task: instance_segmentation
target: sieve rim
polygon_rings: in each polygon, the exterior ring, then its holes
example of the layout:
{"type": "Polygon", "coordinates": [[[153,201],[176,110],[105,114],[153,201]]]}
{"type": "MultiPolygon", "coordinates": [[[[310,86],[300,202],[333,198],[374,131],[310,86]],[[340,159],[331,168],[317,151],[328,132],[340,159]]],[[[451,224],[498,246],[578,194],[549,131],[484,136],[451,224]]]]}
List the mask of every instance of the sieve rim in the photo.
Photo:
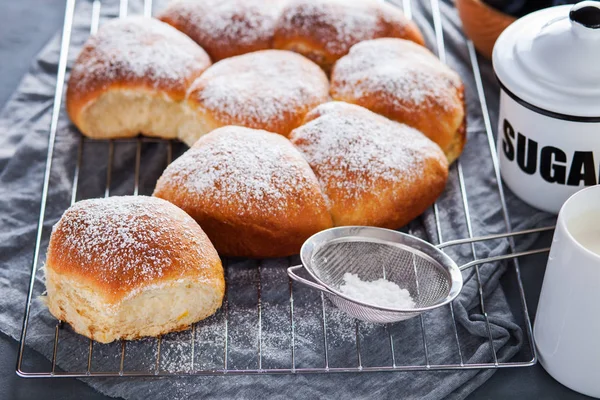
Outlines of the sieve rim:
{"type": "Polygon", "coordinates": [[[419,313],[432,310],[452,302],[461,292],[463,285],[462,274],[457,264],[449,256],[432,244],[415,236],[385,228],[365,226],[344,226],[330,228],[319,232],[308,238],[301,247],[300,256],[303,267],[315,281],[326,289],[331,294],[361,306],[382,311],[397,313],[419,313]],[[382,243],[398,247],[409,248],[411,252],[417,252],[422,256],[437,263],[448,276],[449,287],[449,293],[439,301],[431,305],[423,307],[406,309],[386,307],[367,303],[354,299],[333,288],[317,276],[312,267],[312,255],[316,254],[324,245],[334,242],[349,241],[354,238],[361,238],[365,241],[382,243]],[[421,248],[428,249],[435,257],[421,250],[421,248]],[[404,243],[413,241],[417,248],[411,246],[404,243]]]}

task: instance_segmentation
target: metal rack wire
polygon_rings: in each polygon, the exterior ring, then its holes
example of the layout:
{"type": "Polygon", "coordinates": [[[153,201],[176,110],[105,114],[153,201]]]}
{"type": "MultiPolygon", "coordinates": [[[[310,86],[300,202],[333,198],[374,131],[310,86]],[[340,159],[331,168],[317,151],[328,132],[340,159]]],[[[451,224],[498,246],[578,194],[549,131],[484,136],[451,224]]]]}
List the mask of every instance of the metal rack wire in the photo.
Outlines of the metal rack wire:
{"type": "MultiPolygon", "coordinates": [[[[388,324],[379,338],[390,350],[386,363],[367,365],[363,362],[363,349],[369,345],[360,333],[360,322],[353,321],[356,365],[333,366],[330,359],[331,344],[327,329],[329,324],[326,301],[322,293],[311,306],[320,312],[319,323],[322,333],[322,358],[317,365],[301,365],[297,358],[297,341],[299,325],[301,321],[295,301],[296,288],[291,279],[279,282],[278,290],[289,293],[289,302],[285,307],[288,321],[283,329],[289,336],[289,364],[275,368],[263,365],[263,314],[265,283],[262,279],[264,265],[259,261],[253,273],[253,281],[256,286],[256,317],[257,337],[255,349],[248,349],[255,353],[250,367],[238,368],[232,365],[230,345],[232,330],[236,328],[231,316],[236,306],[232,304],[228,289],[219,317],[222,321],[222,365],[206,368],[195,361],[200,352],[195,346],[197,333],[201,328],[196,323],[189,332],[189,339],[178,337],[183,344],[188,339],[190,357],[185,360],[186,365],[172,370],[161,368],[161,358],[165,345],[161,336],[151,343],[120,342],[115,367],[109,370],[95,368],[99,356],[94,351],[96,344],[91,339],[87,344],[87,357],[81,370],[64,371],[59,368],[57,360],[65,336],[76,334],[64,330],[60,322],[55,325],[50,371],[26,370],[25,352],[32,315],[32,300],[43,245],[43,234],[58,126],[60,121],[69,50],[75,11],[76,0],[67,0],[57,77],[57,82],[48,141],[48,149],[30,283],[18,353],[17,372],[22,377],[69,377],[191,375],[350,372],[440,370],[522,367],[534,365],[537,361],[528,311],[521,279],[520,269],[517,259],[511,263],[518,292],[522,319],[520,324],[525,330],[526,354],[521,361],[500,362],[495,347],[479,269],[475,268],[475,277],[478,283],[479,306],[487,330],[490,353],[488,362],[466,363],[453,303],[447,307],[453,334],[444,345],[456,348],[458,362],[446,363],[431,362],[427,328],[423,315],[419,317],[418,328],[422,337],[423,362],[403,364],[396,358],[394,328],[388,324]],[[149,347],[154,347],[153,358],[145,368],[126,368],[126,355],[135,351],[147,351],[149,347]]],[[[478,60],[472,42],[465,41],[471,65],[484,124],[506,231],[510,233],[511,225],[500,177],[495,145],[478,60]]],[[[148,138],[102,141],[109,146],[104,196],[110,196],[115,147],[126,143],[136,145],[133,194],[138,195],[140,186],[140,170],[143,143],[165,143],[167,164],[173,159],[174,142],[148,138]]],[[[461,163],[459,159],[454,166],[464,212],[466,230],[470,239],[474,236],[471,221],[471,211],[461,163]]],[[[446,62],[446,56],[439,0],[430,0],[437,53],[442,62],[446,62]]],[[[84,147],[98,142],[81,136],[78,145],[70,199],[71,205],[77,200],[84,147]]],[[[100,22],[101,0],[93,0],[89,33],[96,33],[100,22]]],[[[440,222],[439,210],[437,202],[433,207],[439,243],[444,240],[440,222]]],[[[127,16],[128,0],[120,0],[119,17],[127,16]]],[[[412,17],[411,0],[401,0],[406,16],[412,17]]],[[[144,0],[143,15],[152,15],[152,0],[144,0]]],[[[476,247],[471,243],[470,249],[473,259],[477,259],[476,247]]],[[[511,251],[515,251],[513,240],[509,238],[511,251]]],[[[229,276],[228,260],[224,260],[224,265],[229,276]]]]}

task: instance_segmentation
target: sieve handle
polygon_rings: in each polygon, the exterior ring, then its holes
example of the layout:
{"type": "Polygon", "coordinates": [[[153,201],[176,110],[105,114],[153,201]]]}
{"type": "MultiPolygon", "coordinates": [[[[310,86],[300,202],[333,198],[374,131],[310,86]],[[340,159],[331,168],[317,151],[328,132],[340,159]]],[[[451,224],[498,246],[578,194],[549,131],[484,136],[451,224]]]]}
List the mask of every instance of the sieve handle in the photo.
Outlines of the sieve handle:
{"type": "Polygon", "coordinates": [[[475,260],[459,267],[461,271],[469,268],[474,266],[490,262],[492,262],[524,256],[542,253],[550,251],[550,247],[546,248],[531,250],[503,255],[491,257],[483,259],[475,260]]]}
{"type": "Polygon", "coordinates": [[[531,229],[514,232],[498,234],[494,234],[485,236],[476,237],[464,239],[453,240],[438,244],[436,247],[440,249],[461,244],[466,244],[483,241],[491,240],[495,239],[508,238],[516,236],[543,232],[555,230],[555,226],[548,226],[544,227],[531,229]]]}
{"type": "Polygon", "coordinates": [[[328,289],[323,286],[303,278],[295,274],[294,270],[295,271],[304,267],[303,265],[296,265],[298,266],[293,266],[288,268],[287,271],[289,277],[294,280],[301,283],[311,287],[319,290],[323,292],[331,294],[332,293],[328,289]]]}

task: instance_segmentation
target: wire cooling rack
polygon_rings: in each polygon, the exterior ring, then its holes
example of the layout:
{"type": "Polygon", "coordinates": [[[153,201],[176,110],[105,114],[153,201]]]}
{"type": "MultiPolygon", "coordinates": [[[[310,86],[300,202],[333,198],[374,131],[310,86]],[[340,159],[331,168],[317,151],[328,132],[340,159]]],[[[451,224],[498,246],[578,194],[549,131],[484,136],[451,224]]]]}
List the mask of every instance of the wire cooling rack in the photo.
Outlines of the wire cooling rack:
{"type": "MultiPolygon", "coordinates": [[[[63,97],[69,52],[72,56],[71,40],[76,0],[67,0],[58,67],[57,82],[51,121],[45,172],[29,290],[18,354],[17,373],[23,377],[71,377],[193,375],[394,371],[476,369],[532,366],[537,361],[529,315],[523,289],[518,260],[511,261],[507,275],[518,296],[515,317],[525,333],[523,347],[517,360],[501,363],[494,344],[489,313],[478,267],[474,273],[478,283],[479,308],[489,336],[481,342],[474,341],[458,326],[452,302],[442,310],[450,331],[442,343],[431,343],[428,339],[428,326],[423,315],[412,320],[373,328],[339,315],[325,300],[321,293],[303,297],[300,289],[285,274],[285,268],[269,268],[269,260],[250,262],[230,268],[231,260],[225,260],[227,291],[222,309],[209,319],[195,324],[191,330],[149,339],[103,345],[79,336],[59,321],[53,326],[46,354],[51,354],[51,369],[44,370],[28,365],[27,358],[28,331],[40,316],[34,309],[35,299],[43,290],[38,280],[41,266],[40,254],[45,252],[47,231],[44,227],[48,203],[58,127],[64,118],[63,97]],[[399,331],[422,337],[416,358],[406,359],[396,351],[399,331]],[[489,350],[486,362],[470,363],[466,360],[474,342],[489,350]],[[451,361],[436,362],[435,346],[457,349],[451,361]],[[233,299],[240,285],[250,286],[255,294],[245,299],[233,299]],[[63,356],[79,367],[66,370],[58,367],[63,356]],[[315,357],[304,359],[300,354],[302,347],[313,347],[315,357]],[[285,301],[277,300],[274,304],[268,297],[273,293],[285,293],[285,301]],[[334,353],[344,352],[346,363],[337,365],[334,353]],[[382,359],[366,361],[375,348],[382,359]]],[[[119,140],[95,141],[80,136],[76,154],[67,155],[76,159],[70,197],[71,204],[79,199],[80,173],[86,166],[85,148],[101,146],[107,154],[104,196],[111,196],[111,181],[122,174],[133,175],[133,195],[140,193],[140,167],[143,156],[142,148],[151,144],[158,146],[164,151],[166,166],[173,158],[174,153],[184,148],[177,142],[146,138],[119,140]],[[124,146],[133,146],[135,153],[135,165],[128,169],[113,167],[116,150],[124,146]]],[[[477,56],[472,42],[464,41],[472,73],[487,137],[488,150],[491,160],[506,233],[510,233],[511,226],[499,172],[495,145],[477,56]]],[[[473,238],[471,211],[461,163],[459,159],[452,168],[451,179],[456,179],[462,201],[466,233],[473,238]]],[[[422,0],[430,2],[437,54],[442,62],[447,62],[439,0],[422,0]]],[[[91,9],[90,34],[98,30],[102,0],[93,0],[91,9]]],[[[439,243],[444,240],[437,202],[433,211],[439,243]]],[[[120,0],[119,17],[127,16],[129,6],[127,0],[120,0]]],[[[411,0],[403,0],[401,5],[407,17],[412,18],[411,0]]],[[[144,0],[143,15],[152,16],[152,0],[144,0]]],[[[476,247],[471,242],[470,249],[473,259],[477,259],[476,247]]],[[[509,239],[510,249],[514,252],[514,243],[509,239]]],[[[288,266],[295,260],[289,257],[288,266]]]]}

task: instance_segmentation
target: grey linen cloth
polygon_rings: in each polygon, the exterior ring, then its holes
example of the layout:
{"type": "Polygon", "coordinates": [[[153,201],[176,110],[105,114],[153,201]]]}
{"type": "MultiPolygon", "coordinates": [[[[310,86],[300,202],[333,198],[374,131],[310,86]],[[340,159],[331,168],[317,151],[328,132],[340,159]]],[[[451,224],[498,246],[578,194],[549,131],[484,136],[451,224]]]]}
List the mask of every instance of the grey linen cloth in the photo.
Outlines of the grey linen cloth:
{"type": "MultiPolygon", "coordinates": [[[[30,275],[58,62],[60,37],[56,37],[45,47],[0,115],[0,330],[15,339],[19,336],[30,275]]],[[[462,371],[240,376],[85,379],[88,384],[106,395],[128,399],[191,398],[356,398],[463,399],[492,375],[494,370],[468,370],[462,371]]],[[[285,267],[299,260],[295,258],[258,261],[228,259],[229,333],[228,367],[233,369],[258,368],[257,279],[262,277],[262,368],[289,368],[291,364],[291,333],[289,327],[289,292],[285,267]]],[[[447,60],[465,81],[468,112],[468,143],[461,159],[475,236],[505,231],[487,138],[468,53],[455,9],[448,3],[441,3],[447,60]]],[[[161,349],[160,370],[185,373],[195,368],[223,368],[223,310],[197,326],[194,338],[189,331],[164,336],[161,349]],[[195,356],[190,351],[192,338],[195,344],[195,356]]],[[[36,268],[42,267],[50,229],[70,203],[80,133],[69,123],[63,107],[58,127],[42,241],[42,252],[36,268]]],[[[499,281],[507,265],[486,265],[481,268],[484,296],[498,361],[509,361],[524,344],[523,324],[512,313],[499,281]]],[[[453,306],[464,363],[492,362],[486,326],[479,306],[478,285],[472,271],[465,271],[465,286],[453,306]]],[[[295,367],[324,367],[320,293],[294,283],[295,324],[295,367]]],[[[357,366],[355,323],[326,302],[329,367],[357,366]]],[[[430,364],[460,363],[448,306],[423,315],[430,364]]],[[[77,199],[103,196],[106,179],[108,142],[84,142],[77,199]]],[[[444,241],[468,236],[456,165],[451,170],[447,189],[438,202],[444,241]]],[[[36,297],[43,292],[42,272],[37,274],[26,352],[35,350],[51,358],[55,321],[36,297]]],[[[389,326],[393,336],[397,366],[426,363],[419,317],[389,326]]],[[[392,365],[388,337],[383,326],[358,323],[363,366],[392,365]]],[[[136,143],[115,143],[110,195],[132,194],[136,143]]],[[[86,371],[88,341],[67,328],[61,329],[57,365],[64,370],[86,371]]],[[[165,143],[143,143],[139,194],[149,195],[166,164],[165,143]]],[[[124,369],[154,372],[156,365],[156,339],[128,342],[124,369]]],[[[551,223],[552,216],[533,210],[507,192],[507,199],[514,230],[551,223]]],[[[71,66],[90,29],[91,3],[80,1],[76,9],[69,59],[71,66]]],[[[119,370],[120,344],[94,345],[93,371],[119,370]]],[[[436,52],[430,3],[413,1],[413,16],[421,28],[431,49],[436,52]]],[[[434,243],[438,241],[433,214],[430,210],[406,229],[434,243]]],[[[497,88],[490,65],[482,61],[482,70],[490,111],[497,109],[497,88]]],[[[478,258],[508,252],[507,241],[495,241],[476,245],[478,258]]],[[[460,246],[447,252],[460,264],[474,259],[469,246],[460,246]]],[[[118,4],[102,1],[101,22],[117,15],[118,4]]],[[[130,1],[130,14],[141,14],[141,3],[130,1]]],[[[522,248],[529,246],[535,238],[531,237],[518,242],[522,248]]],[[[174,145],[175,157],[185,151],[185,145],[174,145]]]]}

